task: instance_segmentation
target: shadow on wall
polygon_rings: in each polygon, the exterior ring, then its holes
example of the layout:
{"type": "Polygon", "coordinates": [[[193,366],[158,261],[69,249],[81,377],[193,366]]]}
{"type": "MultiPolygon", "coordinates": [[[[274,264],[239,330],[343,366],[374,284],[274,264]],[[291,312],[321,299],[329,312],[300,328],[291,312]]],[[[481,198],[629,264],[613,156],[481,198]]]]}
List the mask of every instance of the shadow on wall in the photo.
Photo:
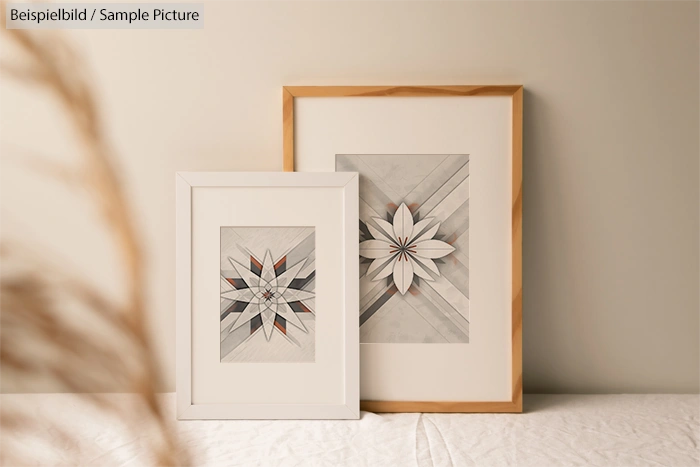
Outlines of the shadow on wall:
{"type": "MultiPolygon", "coordinates": [[[[576,271],[576,257],[571,254],[582,247],[574,241],[580,233],[572,231],[572,223],[567,222],[560,214],[571,211],[571,189],[573,181],[568,178],[577,176],[569,172],[564,160],[570,156],[556,139],[566,133],[566,122],[547,99],[526,86],[524,94],[523,141],[523,183],[524,189],[523,208],[523,359],[524,393],[546,393],[557,392],[556,387],[566,387],[568,383],[559,365],[562,349],[570,348],[572,335],[560,332],[567,318],[561,314],[576,305],[573,300],[562,303],[559,297],[575,297],[576,271]],[[536,380],[536,385],[527,383],[536,380]]],[[[587,350],[582,346],[579,353],[584,354],[587,350]]]]}

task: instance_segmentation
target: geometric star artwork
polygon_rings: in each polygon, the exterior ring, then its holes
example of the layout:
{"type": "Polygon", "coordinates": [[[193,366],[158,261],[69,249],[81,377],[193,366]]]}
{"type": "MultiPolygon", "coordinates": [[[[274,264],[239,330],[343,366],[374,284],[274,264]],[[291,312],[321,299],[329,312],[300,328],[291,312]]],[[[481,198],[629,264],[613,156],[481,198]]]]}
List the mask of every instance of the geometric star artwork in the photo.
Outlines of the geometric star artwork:
{"type": "Polygon", "coordinates": [[[313,227],[221,227],[220,314],[220,361],[225,362],[315,362],[315,231],[313,227]]]}
{"type": "Polygon", "coordinates": [[[359,171],[360,248],[360,343],[469,343],[469,155],[336,155],[336,171],[359,171]]]}

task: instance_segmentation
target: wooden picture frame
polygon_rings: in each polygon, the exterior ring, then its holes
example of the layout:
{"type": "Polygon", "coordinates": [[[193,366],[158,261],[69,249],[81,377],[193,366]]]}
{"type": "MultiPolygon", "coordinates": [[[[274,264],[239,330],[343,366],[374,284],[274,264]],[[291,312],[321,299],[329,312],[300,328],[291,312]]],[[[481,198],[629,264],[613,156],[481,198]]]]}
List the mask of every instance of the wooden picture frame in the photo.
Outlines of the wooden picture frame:
{"type": "Polygon", "coordinates": [[[511,247],[512,280],[511,289],[511,381],[512,388],[510,400],[454,401],[361,400],[361,409],[376,412],[493,412],[516,413],[522,412],[522,143],[523,87],[519,85],[466,86],[287,86],[283,88],[283,162],[285,171],[295,171],[295,99],[310,97],[326,98],[379,97],[465,97],[477,99],[484,96],[502,96],[510,98],[511,118],[511,219],[512,234],[511,247]]]}

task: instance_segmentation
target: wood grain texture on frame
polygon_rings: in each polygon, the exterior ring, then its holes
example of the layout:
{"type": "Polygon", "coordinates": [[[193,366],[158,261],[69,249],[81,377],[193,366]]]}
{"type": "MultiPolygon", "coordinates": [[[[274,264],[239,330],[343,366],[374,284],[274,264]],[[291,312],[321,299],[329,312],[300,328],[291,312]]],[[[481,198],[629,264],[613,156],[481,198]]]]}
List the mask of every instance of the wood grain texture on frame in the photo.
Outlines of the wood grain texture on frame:
{"type": "Polygon", "coordinates": [[[509,96],[512,100],[512,279],[512,314],[511,318],[512,334],[511,368],[512,394],[510,401],[375,401],[365,400],[360,403],[361,410],[382,413],[405,412],[479,413],[522,413],[522,137],[523,87],[519,85],[450,85],[448,86],[287,86],[283,88],[283,166],[285,171],[294,171],[294,98],[299,97],[467,97],[492,96],[509,96]]]}

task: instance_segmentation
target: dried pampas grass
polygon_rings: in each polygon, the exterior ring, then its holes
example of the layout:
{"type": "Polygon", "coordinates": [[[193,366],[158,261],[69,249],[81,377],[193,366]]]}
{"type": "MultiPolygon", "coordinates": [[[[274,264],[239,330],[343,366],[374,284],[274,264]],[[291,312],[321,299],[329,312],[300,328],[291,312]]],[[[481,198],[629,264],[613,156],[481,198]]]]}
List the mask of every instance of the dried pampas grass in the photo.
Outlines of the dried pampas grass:
{"type": "MultiPolygon", "coordinates": [[[[26,245],[0,243],[0,256],[3,266],[0,288],[0,360],[3,378],[10,379],[15,387],[31,386],[35,381],[48,381],[59,391],[73,393],[83,402],[99,409],[105,420],[105,430],[110,430],[110,420],[129,426],[151,453],[154,464],[162,465],[187,465],[187,454],[179,448],[156,396],[159,373],[147,331],[144,304],[144,267],[138,239],[120,182],[113,166],[113,155],[103,135],[96,99],[76,52],[61,35],[50,31],[5,30],[1,33],[20,53],[22,59],[2,64],[4,78],[13,78],[59,103],[81,144],[82,154],[79,176],[70,180],[83,185],[106,226],[126,272],[124,297],[118,304],[91,285],[72,275],[71,271],[59,268],[50,269],[38,260],[40,252],[30,252],[26,245]],[[136,403],[129,407],[113,402],[113,398],[100,392],[111,388],[126,388],[137,395],[136,403]]],[[[36,453],[32,446],[57,443],[65,447],[77,443],[68,423],[53,420],[51,430],[37,430],[34,415],[21,408],[3,404],[0,408],[0,462],[5,465],[37,464],[36,453]]],[[[0,6],[4,23],[6,6],[3,1],[0,6]]],[[[109,459],[100,458],[100,464],[109,465],[109,459]]],[[[60,464],[70,463],[70,459],[61,458],[60,464]]]]}

